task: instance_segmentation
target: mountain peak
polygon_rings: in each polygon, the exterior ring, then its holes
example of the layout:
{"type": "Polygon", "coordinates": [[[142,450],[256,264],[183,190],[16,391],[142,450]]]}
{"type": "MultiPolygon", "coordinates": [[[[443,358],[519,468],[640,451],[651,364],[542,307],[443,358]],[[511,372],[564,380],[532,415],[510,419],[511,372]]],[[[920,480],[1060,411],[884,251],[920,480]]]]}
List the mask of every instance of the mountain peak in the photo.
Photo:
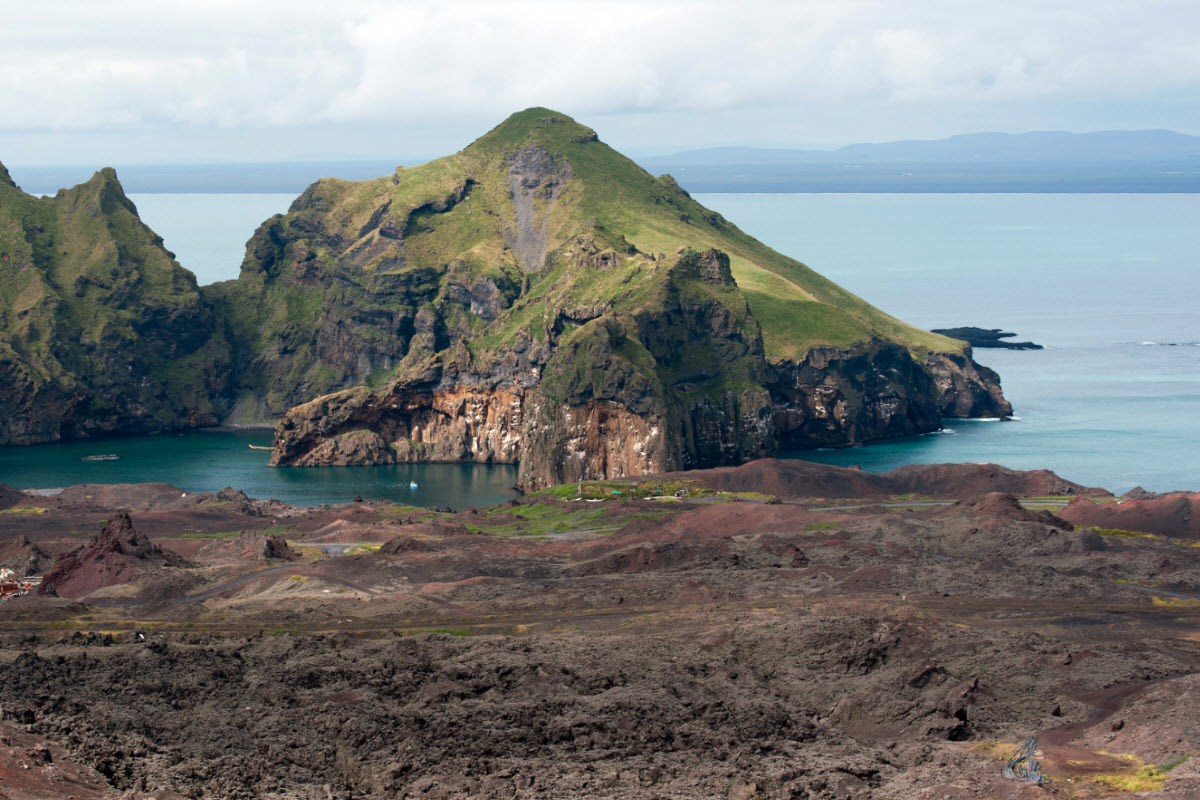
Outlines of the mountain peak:
{"type": "Polygon", "coordinates": [[[0,184],[8,185],[15,188],[16,184],[12,179],[6,167],[0,162],[0,184]]]}
{"type": "Polygon", "coordinates": [[[550,152],[561,153],[564,148],[572,144],[580,144],[599,141],[596,132],[592,129],[577,122],[566,114],[542,107],[532,107],[511,115],[486,134],[475,141],[466,150],[470,152],[483,152],[499,150],[514,151],[529,145],[539,145],[550,152]]]}

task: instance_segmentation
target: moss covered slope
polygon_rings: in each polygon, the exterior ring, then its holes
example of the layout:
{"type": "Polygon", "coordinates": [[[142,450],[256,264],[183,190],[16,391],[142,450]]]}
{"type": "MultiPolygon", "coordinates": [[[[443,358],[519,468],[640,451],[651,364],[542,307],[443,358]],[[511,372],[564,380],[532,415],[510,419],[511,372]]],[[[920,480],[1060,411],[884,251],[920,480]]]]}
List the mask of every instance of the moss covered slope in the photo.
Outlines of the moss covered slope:
{"type": "Polygon", "coordinates": [[[269,417],[320,393],[363,383],[377,386],[409,354],[430,355],[463,338],[485,352],[512,345],[524,330],[539,338],[558,307],[616,303],[639,290],[632,278],[683,248],[726,252],[738,288],[761,327],[768,360],[799,360],[812,346],[847,346],[877,338],[915,349],[962,354],[963,343],[908,326],[852,295],[795,260],[775,252],[694,201],[668,175],[657,179],[597,139],[593,131],[556,112],[536,107],[514,115],[460,153],[375,180],[358,183],[327,179],[312,185],[285,214],[264,223],[250,243],[240,279],[209,289],[246,340],[247,392],[258,400],[254,411],[269,417]]]}
{"type": "Polygon", "coordinates": [[[0,443],[30,443],[116,432],[168,430],[216,420],[213,394],[224,378],[227,346],[213,334],[215,319],[201,298],[193,275],[178,265],[159,237],[141,222],[111,168],[96,173],[91,180],[50,198],[36,198],[21,191],[0,167],[0,386],[0,443]]]}

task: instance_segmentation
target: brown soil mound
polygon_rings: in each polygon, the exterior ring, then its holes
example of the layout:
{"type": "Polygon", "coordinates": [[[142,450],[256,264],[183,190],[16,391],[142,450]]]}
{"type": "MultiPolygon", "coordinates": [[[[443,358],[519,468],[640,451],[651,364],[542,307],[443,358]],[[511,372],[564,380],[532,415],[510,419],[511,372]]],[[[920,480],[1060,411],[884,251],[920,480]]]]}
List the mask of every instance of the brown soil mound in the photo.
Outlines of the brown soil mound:
{"type": "Polygon", "coordinates": [[[1022,496],[1107,495],[1104,490],[1085,487],[1062,478],[1047,470],[1018,471],[991,464],[942,464],[905,466],[886,473],[876,474],[850,469],[795,460],[761,459],[740,466],[669,474],[663,477],[698,481],[702,485],[718,491],[757,492],[788,498],[885,498],[906,494],[918,494],[939,498],[965,499],[991,492],[1003,492],[1022,496]]]}
{"type": "Polygon", "coordinates": [[[207,563],[227,562],[242,563],[269,560],[293,561],[300,557],[293,551],[285,539],[280,536],[259,531],[244,531],[235,537],[207,542],[193,555],[195,560],[207,563]]]}
{"type": "Polygon", "coordinates": [[[879,476],[891,487],[894,494],[914,493],[937,497],[964,499],[988,493],[998,492],[1027,497],[1040,497],[1070,495],[1101,496],[1110,494],[1105,490],[1087,487],[1064,479],[1049,470],[1020,471],[993,464],[933,464],[905,466],[879,476]]]}
{"type": "Polygon", "coordinates": [[[795,460],[761,459],[740,466],[672,473],[662,476],[671,479],[694,480],[703,486],[718,491],[741,492],[756,492],[790,498],[804,498],[808,497],[835,498],[849,497],[862,498],[889,496],[891,493],[880,486],[877,476],[854,469],[849,469],[795,460]]]}
{"type": "Polygon", "coordinates": [[[135,530],[127,512],[116,512],[100,533],[82,548],[59,557],[44,576],[40,591],[44,594],[52,590],[61,597],[77,598],[104,587],[131,582],[137,575],[142,561],[152,560],[163,562],[177,557],[167,555],[147,538],[135,530]]]}
{"type": "Polygon", "coordinates": [[[400,535],[385,543],[377,552],[382,555],[393,555],[416,552],[429,552],[435,549],[432,543],[426,540],[407,535],[400,535]]]}
{"type": "Polygon", "coordinates": [[[1158,534],[1175,538],[1200,539],[1200,493],[1164,495],[1145,500],[1125,500],[1114,503],[1094,503],[1080,499],[1071,502],[1058,516],[1075,524],[1158,534]]]}
{"type": "Polygon", "coordinates": [[[0,483],[0,510],[10,508],[20,504],[26,497],[23,493],[4,484],[0,483]]]}
{"type": "MultiPolygon", "coordinates": [[[[1194,744],[1200,741],[1200,717],[1195,713],[1200,706],[1200,675],[1194,674],[1175,679],[1163,681],[1150,685],[1129,700],[1102,724],[1089,729],[1081,739],[1096,749],[1116,753],[1139,753],[1148,762],[1160,765],[1194,751],[1194,744]]],[[[1192,767],[1200,767],[1200,756],[1192,756],[1198,760],[1192,767]]],[[[1194,785],[1200,797],[1200,780],[1194,785]]],[[[1195,778],[1200,779],[1200,773],[1194,773],[1195,778]]]]}
{"type": "Polygon", "coordinates": [[[148,483],[144,484],[82,484],[65,488],[56,498],[58,507],[62,509],[89,508],[148,510],[185,507],[191,504],[183,490],[165,483],[148,483]]]}
{"type": "Polygon", "coordinates": [[[49,743],[40,737],[23,732],[14,725],[3,723],[0,727],[0,798],[7,800],[67,800],[115,800],[122,795],[109,785],[101,774],[72,760],[64,749],[49,743]]]}
{"type": "Polygon", "coordinates": [[[1073,530],[1074,525],[1048,512],[1034,512],[1023,507],[1015,495],[1004,492],[992,492],[965,502],[939,513],[943,515],[953,515],[965,512],[971,514],[1020,522],[1029,522],[1047,525],[1068,531],[1073,530]]]}

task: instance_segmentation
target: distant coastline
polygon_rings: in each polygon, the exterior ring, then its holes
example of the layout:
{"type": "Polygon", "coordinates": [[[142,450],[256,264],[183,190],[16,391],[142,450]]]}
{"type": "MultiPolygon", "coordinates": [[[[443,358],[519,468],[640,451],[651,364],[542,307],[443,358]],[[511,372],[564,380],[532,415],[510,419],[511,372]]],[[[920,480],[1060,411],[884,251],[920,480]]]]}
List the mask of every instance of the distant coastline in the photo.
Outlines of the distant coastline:
{"type": "MultiPolygon", "coordinates": [[[[951,163],[823,164],[688,163],[673,159],[642,158],[639,163],[653,174],[670,173],[687,192],[694,193],[1096,193],[1200,193],[1200,163],[1187,163],[1095,165],[951,163]]],[[[253,164],[115,165],[123,185],[129,194],[254,194],[283,193],[297,195],[322,176],[358,181],[390,172],[399,164],[415,162],[373,160],[253,164]]],[[[49,194],[90,179],[93,169],[80,166],[32,166],[10,168],[14,179],[22,189],[34,195],[49,194]]]]}
{"type": "MultiPolygon", "coordinates": [[[[655,175],[671,174],[687,192],[704,193],[1200,193],[1200,138],[1165,130],[1132,131],[996,133],[967,134],[939,140],[853,144],[833,150],[771,149],[748,147],[722,147],[635,158],[639,165],[655,175]]],[[[395,159],[381,158],[238,163],[114,164],[127,193],[299,193],[320,177],[363,180],[391,173],[397,165],[414,166],[427,159],[399,153],[395,159]]],[[[16,166],[8,164],[15,181],[27,192],[47,195],[90,179],[94,166],[16,166]]]]}

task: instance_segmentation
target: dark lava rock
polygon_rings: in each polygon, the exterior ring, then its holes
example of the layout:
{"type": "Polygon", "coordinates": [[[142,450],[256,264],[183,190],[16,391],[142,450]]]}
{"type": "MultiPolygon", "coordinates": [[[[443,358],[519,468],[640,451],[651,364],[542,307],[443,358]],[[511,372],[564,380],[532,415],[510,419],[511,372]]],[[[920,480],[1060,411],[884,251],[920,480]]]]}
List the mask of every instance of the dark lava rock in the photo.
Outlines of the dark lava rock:
{"type": "Polygon", "coordinates": [[[1000,329],[984,329],[970,326],[944,329],[933,329],[931,332],[968,342],[972,347],[1023,350],[1040,350],[1044,347],[1029,341],[1021,342],[1001,341],[1018,335],[1011,332],[1004,332],[1000,329]]]}

